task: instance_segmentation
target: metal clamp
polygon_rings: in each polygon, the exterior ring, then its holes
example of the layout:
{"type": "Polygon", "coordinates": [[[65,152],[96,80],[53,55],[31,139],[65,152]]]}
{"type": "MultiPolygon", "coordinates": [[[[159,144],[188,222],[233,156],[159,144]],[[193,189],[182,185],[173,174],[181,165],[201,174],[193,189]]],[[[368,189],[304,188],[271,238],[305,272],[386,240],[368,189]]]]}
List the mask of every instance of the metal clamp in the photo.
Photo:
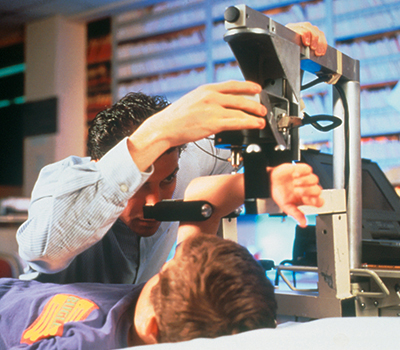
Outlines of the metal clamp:
{"type": "Polygon", "coordinates": [[[381,290],[383,292],[372,292],[354,291],[353,295],[357,296],[361,296],[369,298],[384,298],[389,297],[390,293],[388,289],[376,272],[371,270],[354,268],[355,269],[350,269],[350,274],[354,276],[365,277],[369,277],[373,279],[381,290]]]}
{"type": "Polygon", "coordinates": [[[318,288],[303,289],[294,287],[291,282],[287,279],[287,277],[282,274],[282,270],[294,272],[313,272],[318,273],[318,268],[316,267],[296,266],[287,266],[279,265],[277,266],[276,266],[278,274],[292,291],[301,292],[317,292],[318,288]]]}

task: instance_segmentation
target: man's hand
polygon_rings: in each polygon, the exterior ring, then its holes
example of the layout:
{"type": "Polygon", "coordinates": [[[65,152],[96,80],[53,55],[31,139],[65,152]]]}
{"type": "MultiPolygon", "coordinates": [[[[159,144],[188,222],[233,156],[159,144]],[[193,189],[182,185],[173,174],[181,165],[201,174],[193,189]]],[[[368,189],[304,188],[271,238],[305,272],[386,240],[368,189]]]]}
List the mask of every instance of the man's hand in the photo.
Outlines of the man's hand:
{"type": "Polygon", "coordinates": [[[322,56],[326,53],[327,47],[327,41],[324,33],[317,27],[308,22],[301,22],[297,23],[291,23],[286,25],[286,27],[292,30],[301,35],[302,42],[304,46],[308,46],[314,51],[316,56],[322,56]]]}
{"type": "Polygon", "coordinates": [[[299,163],[295,165],[285,163],[272,169],[270,173],[272,198],[279,207],[288,215],[293,217],[299,224],[302,228],[306,226],[306,219],[304,213],[299,210],[298,206],[303,205],[309,205],[317,207],[320,207],[325,203],[321,197],[322,189],[319,183],[318,177],[312,172],[312,168],[308,165],[303,163],[299,163]]]}
{"type": "Polygon", "coordinates": [[[190,92],[164,110],[163,110],[147,120],[154,128],[162,126],[162,136],[169,143],[171,147],[198,140],[225,130],[262,129],[265,125],[265,119],[256,117],[264,117],[267,112],[266,108],[258,102],[252,101],[241,95],[254,95],[261,92],[261,88],[258,84],[251,82],[228,81],[227,82],[203,85],[190,92]]]}
{"type": "Polygon", "coordinates": [[[261,86],[252,82],[227,81],[227,82],[203,85],[190,92],[172,104],[162,111],[147,119],[128,139],[128,146],[132,157],[140,170],[145,170],[163,153],[170,148],[201,139],[225,130],[262,129],[266,126],[264,117],[267,112],[266,108],[261,104],[244,97],[243,95],[254,95],[261,92],[261,86]]]}

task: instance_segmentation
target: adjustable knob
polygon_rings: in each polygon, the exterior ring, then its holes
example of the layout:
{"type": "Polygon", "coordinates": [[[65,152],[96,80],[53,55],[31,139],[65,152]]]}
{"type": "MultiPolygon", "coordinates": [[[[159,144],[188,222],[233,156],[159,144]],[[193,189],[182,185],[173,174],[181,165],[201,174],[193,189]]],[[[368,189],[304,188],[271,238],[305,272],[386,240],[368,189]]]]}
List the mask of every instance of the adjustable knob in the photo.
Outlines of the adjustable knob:
{"type": "Polygon", "coordinates": [[[240,15],[240,10],[234,6],[231,6],[227,8],[224,13],[224,18],[227,22],[232,23],[236,22],[239,19],[240,15]]]}

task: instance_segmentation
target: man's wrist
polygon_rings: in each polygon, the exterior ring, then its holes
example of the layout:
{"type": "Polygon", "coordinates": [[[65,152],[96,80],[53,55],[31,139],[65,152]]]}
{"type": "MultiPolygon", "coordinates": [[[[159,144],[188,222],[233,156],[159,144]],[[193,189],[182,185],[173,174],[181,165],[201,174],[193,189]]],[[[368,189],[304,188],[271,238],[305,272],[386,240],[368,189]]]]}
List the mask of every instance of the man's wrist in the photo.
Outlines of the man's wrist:
{"type": "Polygon", "coordinates": [[[139,127],[127,140],[128,149],[130,153],[133,160],[139,169],[139,170],[143,172],[147,170],[170,146],[168,140],[164,136],[162,132],[158,129],[153,129],[150,133],[147,128],[139,127]]]}

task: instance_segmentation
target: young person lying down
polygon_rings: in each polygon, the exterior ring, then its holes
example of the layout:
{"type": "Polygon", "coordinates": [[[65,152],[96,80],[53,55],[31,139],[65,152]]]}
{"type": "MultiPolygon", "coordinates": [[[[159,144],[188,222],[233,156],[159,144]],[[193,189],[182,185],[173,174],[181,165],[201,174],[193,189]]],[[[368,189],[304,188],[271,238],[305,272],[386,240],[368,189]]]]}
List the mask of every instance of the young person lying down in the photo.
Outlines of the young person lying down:
{"type": "MultiPolygon", "coordinates": [[[[145,344],[182,341],[200,337],[216,337],[261,328],[275,328],[276,306],[273,286],[266,277],[263,269],[246,249],[234,242],[200,232],[212,228],[218,221],[214,218],[201,227],[195,223],[186,223],[173,259],[167,262],[158,274],[143,285],[127,285],[82,283],[62,285],[12,279],[0,279],[0,349],[113,349],[145,344]]],[[[227,175],[198,180],[189,188],[188,197],[207,199],[216,206],[215,216],[226,215],[242,200],[241,175],[233,177],[227,175]],[[230,185],[230,196],[221,196],[217,189],[230,185]],[[204,190],[210,186],[216,191],[204,190]]],[[[322,205],[319,191],[312,172],[304,176],[304,187],[311,187],[300,195],[308,194],[312,204],[322,205]]]]}

